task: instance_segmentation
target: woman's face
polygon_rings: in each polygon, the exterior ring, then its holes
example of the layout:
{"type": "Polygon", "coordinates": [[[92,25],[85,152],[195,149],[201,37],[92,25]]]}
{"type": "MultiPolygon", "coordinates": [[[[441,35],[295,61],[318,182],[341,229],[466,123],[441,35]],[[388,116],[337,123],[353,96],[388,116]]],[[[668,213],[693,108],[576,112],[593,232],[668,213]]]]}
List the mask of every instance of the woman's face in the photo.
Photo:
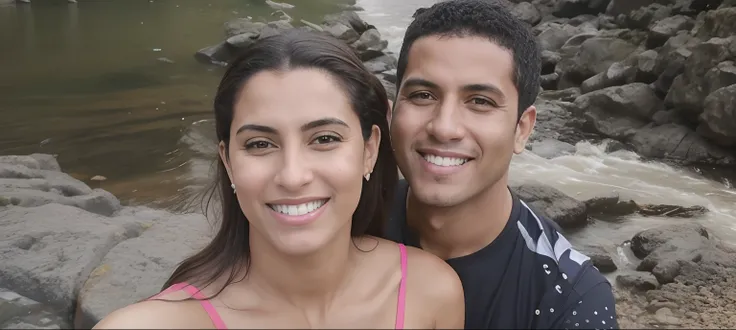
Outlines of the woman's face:
{"type": "Polygon", "coordinates": [[[264,71],[253,76],[245,85],[236,99],[228,149],[220,143],[220,155],[235,186],[237,199],[242,210],[251,225],[251,235],[258,235],[273,245],[276,249],[289,254],[307,254],[323,246],[338,233],[349,234],[352,217],[360,199],[364,175],[371,172],[376,161],[380,135],[379,128],[374,125],[371,136],[366,142],[363,138],[358,117],[352,109],[348,96],[338,85],[338,81],[324,71],[313,69],[295,69],[284,71],[264,71]]]}

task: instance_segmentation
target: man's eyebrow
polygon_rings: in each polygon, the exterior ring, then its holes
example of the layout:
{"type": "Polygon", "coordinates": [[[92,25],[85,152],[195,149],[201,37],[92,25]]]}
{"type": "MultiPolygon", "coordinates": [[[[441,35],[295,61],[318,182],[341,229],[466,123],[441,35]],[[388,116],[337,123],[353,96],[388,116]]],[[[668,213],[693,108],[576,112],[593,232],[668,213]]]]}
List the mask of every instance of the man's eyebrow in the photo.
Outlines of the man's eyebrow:
{"type": "MultiPolygon", "coordinates": [[[[318,127],[330,125],[339,125],[349,127],[345,122],[339,119],[330,117],[331,118],[324,118],[312,121],[301,126],[301,130],[304,131],[310,130],[318,127]]],[[[274,128],[269,126],[254,124],[246,124],[237,129],[236,135],[244,131],[248,131],[248,130],[271,134],[276,134],[279,132],[274,128]]]]}
{"type": "Polygon", "coordinates": [[[432,82],[425,79],[417,78],[409,78],[403,83],[403,87],[405,88],[414,87],[424,87],[432,89],[438,89],[439,87],[438,85],[432,82]]]}
{"type": "Polygon", "coordinates": [[[466,91],[477,92],[487,92],[495,94],[502,98],[505,98],[505,94],[502,92],[500,88],[494,85],[488,84],[471,84],[467,85],[465,85],[462,89],[466,91]]]}

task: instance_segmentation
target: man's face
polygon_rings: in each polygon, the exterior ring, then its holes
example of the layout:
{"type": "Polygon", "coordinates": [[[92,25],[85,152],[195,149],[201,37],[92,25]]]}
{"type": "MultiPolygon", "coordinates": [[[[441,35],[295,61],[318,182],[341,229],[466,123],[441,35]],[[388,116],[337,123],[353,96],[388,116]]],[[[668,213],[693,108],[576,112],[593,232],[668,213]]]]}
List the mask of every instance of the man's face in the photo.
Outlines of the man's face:
{"type": "Polygon", "coordinates": [[[484,38],[478,37],[448,37],[426,36],[415,41],[408,54],[408,63],[398,93],[391,124],[391,137],[400,169],[410,185],[414,196],[422,203],[442,207],[458,205],[484,192],[505,177],[513,154],[522,152],[534,125],[536,113],[533,107],[528,108],[518,123],[518,93],[513,80],[514,63],[511,52],[484,38]]]}

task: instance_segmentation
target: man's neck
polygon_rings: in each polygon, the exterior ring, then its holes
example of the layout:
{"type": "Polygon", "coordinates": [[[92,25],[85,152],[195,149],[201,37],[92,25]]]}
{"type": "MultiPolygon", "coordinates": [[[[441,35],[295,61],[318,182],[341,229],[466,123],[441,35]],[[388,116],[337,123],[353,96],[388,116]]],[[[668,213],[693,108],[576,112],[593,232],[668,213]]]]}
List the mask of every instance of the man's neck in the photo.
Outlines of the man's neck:
{"type": "Polygon", "coordinates": [[[478,195],[463,203],[452,207],[438,207],[421,203],[413,195],[410,188],[407,197],[407,221],[410,227],[419,234],[421,246],[425,250],[432,253],[445,260],[468,255],[478,251],[488,245],[495,240],[505,227],[509,219],[513,204],[512,196],[507,185],[507,180],[504,178],[491,187],[478,195]]]}
{"type": "Polygon", "coordinates": [[[304,311],[308,315],[318,318],[323,318],[328,312],[334,299],[342,290],[349,280],[351,272],[355,269],[352,256],[356,253],[349,234],[350,227],[346,225],[348,233],[338,233],[333,240],[313,254],[297,256],[288,256],[278,251],[267,241],[251,232],[251,265],[248,274],[250,284],[256,286],[265,291],[265,293],[304,311]]]}

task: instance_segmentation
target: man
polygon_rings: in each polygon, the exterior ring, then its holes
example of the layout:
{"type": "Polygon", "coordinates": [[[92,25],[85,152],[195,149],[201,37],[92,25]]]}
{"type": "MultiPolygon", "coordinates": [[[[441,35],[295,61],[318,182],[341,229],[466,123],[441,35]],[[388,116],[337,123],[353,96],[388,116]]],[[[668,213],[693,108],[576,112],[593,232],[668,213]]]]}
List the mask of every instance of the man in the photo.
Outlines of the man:
{"type": "Polygon", "coordinates": [[[573,249],[554,224],[533,211],[508,189],[508,172],[512,155],[522,152],[535,124],[536,110],[533,104],[538,94],[541,62],[539,48],[528,27],[501,5],[487,0],[452,0],[439,3],[417,13],[404,38],[397,69],[397,94],[391,119],[391,136],[399,166],[406,179],[400,186],[394,210],[386,234],[390,239],[424,249],[446,260],[460,276],[465,290],[466,310],[466,328],[614,328],[618,326],[611,286],[586,257],[573,249]]]}

